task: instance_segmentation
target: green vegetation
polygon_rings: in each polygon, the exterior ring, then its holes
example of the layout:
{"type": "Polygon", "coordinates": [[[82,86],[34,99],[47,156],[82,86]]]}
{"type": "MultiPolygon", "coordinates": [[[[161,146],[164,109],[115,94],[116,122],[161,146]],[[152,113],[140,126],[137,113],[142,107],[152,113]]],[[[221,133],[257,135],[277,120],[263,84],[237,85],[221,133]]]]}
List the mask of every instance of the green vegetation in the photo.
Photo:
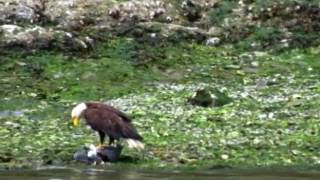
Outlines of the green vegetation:
{"type": "MultiPolygon", "coordinates": [[[[291,26],[287,17],[280,13],[269,14],[260,8],[272,6],[266,1],[257,1],[252,12],[260,19],[251,24],[234,14],[235,1],[224,1],[217,6],[218,10],[209,13],[211,23],[223,27],[225,37],[223,43],[215,47],[189,41],[171,42],[164,40],[150,42],[146,39],[123,37],[106,38],[108,42],[100,42],[99,46],[90,52],[74,55],[53,51],[21,52],[3,50],[0,54],[0,125],[0,168],[30,167],[48,165],[73,164],[72,154],[87,144],[97,144],[97,136],[83,125],[78,129],[71,127],[70,112],[75,104],[85,101],[100,101],[107,102],[123,110],[133,117],[135,125],[144,137],[147,149],[142,155],[136,151],[125,148],[123,155],[134,157],[130,160],[117,163],[113,166],[164,167],[221,167],[225,166],[240,167],[275,166],[318,166],[320,162],[320,113],[320,60],[319,33],[316,25],[308,26],[315,18],[306,11],[303,15],[295,17],[299,26],[291,26]],[[192,105],[189,100],[198,89],[206,89],[216,96],[222,96],[217,106],[203,107],[192,105]],[[228,18],[238,23],[227,26],[228,18]],[[308,17],[310,22],[303,24],[301,19],[308,17]]],[[[83,30],[85,34],[97,34],[89,28],[83,30]]],[[[280,11],[284,7],[277,1],[280,11]]],[[[311,6],[304,6],[308,10],[311,6]]]]}
{"type": "Polygon", "coordinates": [[[276,54],[265,52],[244,52],[226,47],[207,47],[203,45],[182,43],[154,48],[155,55],[147,66],[135,65],[136,52],[141,52],[138,57],[144,55],[147,44],[140,47],[131,39],[120,38],[110,41],[95,52],[95,57],[71,57],[53,53],[44,53],[25,56],[25,55],[4,56],[1,66],[1,111],[24,111],[24,116],[2,116],[0,120],[2,125],[0,132],[1,161],[3,165],[37,165],[71,163],[73,152],[87,144],[96,143],[96,136],[88,128],[73,129],[70,123],[70,111],[75,103],[90,100],[107,101],[130,114],[138,128],[145,138],[147,148],[143,160],[137,152],[125,149],[124,154],[140,158],[133,163],[142,166],[180,166],[185,163],[186,167],[216,165],[243,166],[301,165],[307,163],[316,165],[320,162],[319,146],[319,117],[318,108],[320,104],[319,97],[320,88],[319,73],[316,69],[320,68],[318,59],[320,52],[318,47],[299,50],[292,50],[276,54]],[[224,106],[205,108],[191,105],[187,100],[201,87],[211,89],[213,94],[217,88],[232,98],[232,102],[224,106]]]}

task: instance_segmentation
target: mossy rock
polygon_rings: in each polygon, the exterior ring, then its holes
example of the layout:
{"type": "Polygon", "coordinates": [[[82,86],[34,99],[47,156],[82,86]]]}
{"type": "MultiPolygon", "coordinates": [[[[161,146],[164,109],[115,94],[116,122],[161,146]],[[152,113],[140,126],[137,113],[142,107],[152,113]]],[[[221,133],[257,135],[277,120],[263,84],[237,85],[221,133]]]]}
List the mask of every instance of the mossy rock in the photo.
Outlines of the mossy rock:
{"type": "Polygon", "coordinates": [[[213,105],[214,104],[214,100],[212,96],[211,95],[210,91],[206,89],[200,89],[196,91],[195,95],[188,100],[192,105],[195,105],[204,107],[208,107],[213,105]]]}
{"type": "Polygon", "coordinates": [[[216,89],[215,89],[211,91],[208,89],[205,88],[197,90],[194,96],[188,99],[189,102],[194,105],[205,107],[213,107],[222,106],[231,102],[232,100],[227,94],[216,89]]]}

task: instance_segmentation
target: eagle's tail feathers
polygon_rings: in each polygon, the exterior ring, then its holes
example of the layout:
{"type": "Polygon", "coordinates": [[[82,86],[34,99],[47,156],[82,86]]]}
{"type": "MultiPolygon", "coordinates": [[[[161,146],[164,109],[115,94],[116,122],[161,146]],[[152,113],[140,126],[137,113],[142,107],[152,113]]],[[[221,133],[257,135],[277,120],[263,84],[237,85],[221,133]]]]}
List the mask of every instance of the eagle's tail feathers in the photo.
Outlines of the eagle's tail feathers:
{"type": "Polygon", "coordinates": [[[129,148],[135,148],[139,150],[143,150],[144,149],[144,145],[141,141],[133,139],[126,139],[126,141],[128,144],[129,148]]]}

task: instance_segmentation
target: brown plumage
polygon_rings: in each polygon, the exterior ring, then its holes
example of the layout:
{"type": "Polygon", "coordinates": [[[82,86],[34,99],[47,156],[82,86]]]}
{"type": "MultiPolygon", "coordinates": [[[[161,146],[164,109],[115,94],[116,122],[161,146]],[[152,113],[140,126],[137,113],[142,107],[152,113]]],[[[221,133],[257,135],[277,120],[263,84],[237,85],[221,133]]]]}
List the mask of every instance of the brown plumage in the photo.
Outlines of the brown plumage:
{"type": "Polygon", "coordinates": [[[75,107],[72,113],[72,117],[78,116],[77,113],[84,118],[89,126],[94,130],[98,132],[100,139],[100,143],[103,144],[105,136],[108,135],[109,137],[109,145],[113,144],[114,140],[118,140],[121,138],[126,139],[130,147],[134,147],[139,149],[143,149],[143,145],[141,142],[143,139],[141,135],[139,135],[133,124],[131,119],[126,114],[115,108],[107,104],[91,102],[82,103],[75,107]]]}

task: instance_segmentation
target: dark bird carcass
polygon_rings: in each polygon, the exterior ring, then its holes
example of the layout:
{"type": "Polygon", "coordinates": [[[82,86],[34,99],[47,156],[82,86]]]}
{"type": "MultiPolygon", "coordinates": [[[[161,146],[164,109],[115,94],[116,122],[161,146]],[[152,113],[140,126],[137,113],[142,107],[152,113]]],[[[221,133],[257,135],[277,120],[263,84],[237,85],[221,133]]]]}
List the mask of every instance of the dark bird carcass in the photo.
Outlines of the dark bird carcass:
{"type": "Polygon", "coordinates": [[[94,131],[98,132],[100,138],[100,142],[99,147],[103,147],[104,140],[106,135],[109,137],[109,146],[115,145],[113,141],[123,139],[128,143],[129,148],[135,148],[140,150],[144,149],[144,144],[142,143],[143,139],[141,135],[140,136],[133,124],[131,119],[126,114],[119,110],[109,105],[103,103],[93,102],[89,102],[85,103],[81,103],[74,107],[71,114],[74,127],[80,125],[80,118],[83,117],[86,121],[86,122],[94,131]]]}

